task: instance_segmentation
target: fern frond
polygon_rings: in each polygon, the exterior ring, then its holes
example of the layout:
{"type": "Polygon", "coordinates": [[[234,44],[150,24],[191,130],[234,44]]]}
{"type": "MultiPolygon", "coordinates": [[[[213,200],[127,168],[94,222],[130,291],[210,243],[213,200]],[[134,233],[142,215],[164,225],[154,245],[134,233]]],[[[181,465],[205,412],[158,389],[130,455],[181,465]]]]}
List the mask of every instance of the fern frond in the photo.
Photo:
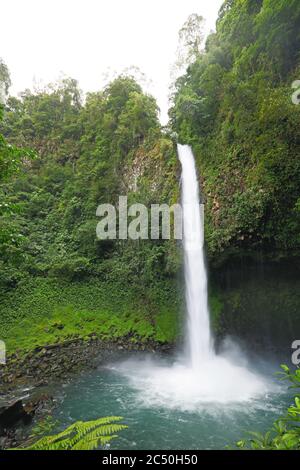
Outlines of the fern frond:
{"type": "Polygon", "coordinates": [[[79,442],[87,442],[87,440],[96,440],[96,439],[100,440],[103,438],[109,437],[121,431],[122,430],[127,428],[127,426],[123,425],[106,425],[95,429],[86,435],[82,436],[81,438],[75,437],[71,442],[71,447],[75,447],[81,443],[79,442]]]}
{"type": "Polygon", "coordinates": [[[122,417],[110,416],[91,421],[85,422],[79,421],[73,424],[63,431],[56,435],[50,436],[45,436],[24,450],[90,450],[95,449],[101,446],[103,447],[108,444],[111,440],[116,438],[118,432],[127,428],[127,425],[116,423],[123,418],[122,417]]]}
{"type": "Polygon", "coordinates": [[[70,440],[70,445],[73,446],[82,439],[86,436],[96,432],[98,438],[101,435],[108,435],[113,434],[120,431],[120,430],[125,429],[124,425],[112,424],[114,422],[118,421],[122,419],[121,417],[108,417],[106,418],[102,418],[98,420],[86,422],[80,422],[76,423],[76,433],[70,440]]]}
{"type": "Polygon", "coordinates": [[[98,446],[104,447],[112,440],[118,437],[117,435],[112,435],[110,436],[100,436],[96,438],[92,439],[88,439],[79,441],[77,444],[72,447],[72,450],[94,450],[98,448],[100,447],[98,446]]]}

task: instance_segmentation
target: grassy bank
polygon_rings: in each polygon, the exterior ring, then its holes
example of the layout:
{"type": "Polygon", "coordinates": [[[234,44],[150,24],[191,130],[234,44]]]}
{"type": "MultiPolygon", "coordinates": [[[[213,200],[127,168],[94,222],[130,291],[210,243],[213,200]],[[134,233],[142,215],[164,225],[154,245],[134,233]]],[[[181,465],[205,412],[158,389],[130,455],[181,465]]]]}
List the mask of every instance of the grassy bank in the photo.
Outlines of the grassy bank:
{"type": "Polygon", "coordinates": [[[17,351],[24,353],[40,346],[57,343],[76,338],[87,338],[92,335],[104,340],[116,340],[120,338],[126,338],[133,343],[151,340],[163,343],[173,342],[178,334],[179,319],[181,307],[181,302],[174,282],[165,282],[146,291],[141,289],[137,286],[126,286],[116,283],[102,282],[95,278],[79,282],[69,282],[51,278],[30,278],[25,281],[15,290],[2,296],[0,304],[0,338],[6,342],[8,355],[17,351]]]}

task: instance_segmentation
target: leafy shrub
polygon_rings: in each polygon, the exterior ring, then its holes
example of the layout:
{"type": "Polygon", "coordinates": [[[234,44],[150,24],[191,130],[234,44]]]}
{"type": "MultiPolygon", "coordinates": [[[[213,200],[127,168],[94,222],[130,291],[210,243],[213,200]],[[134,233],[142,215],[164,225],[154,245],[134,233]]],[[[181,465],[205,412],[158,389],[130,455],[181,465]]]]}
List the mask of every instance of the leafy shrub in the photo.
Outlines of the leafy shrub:
{"type": "MultiPolygon", "coordinates": [[[[294,402],[288,409],[285,415],[274,423],[272,429],[264,435],[256,432],[250,432],[251,438],[247,440],[242,440],[237,443],[237,447],[241,449],[264,450],[300,450],[300,394],[298,393],[295,397],[294,402]]],[[[281,374],[283,380],[288,380],[291,384],[291,388],[296,389],[300,392],[300,367],[293,373],[286,365],[282,365],[283,372],[281,374]]]]}

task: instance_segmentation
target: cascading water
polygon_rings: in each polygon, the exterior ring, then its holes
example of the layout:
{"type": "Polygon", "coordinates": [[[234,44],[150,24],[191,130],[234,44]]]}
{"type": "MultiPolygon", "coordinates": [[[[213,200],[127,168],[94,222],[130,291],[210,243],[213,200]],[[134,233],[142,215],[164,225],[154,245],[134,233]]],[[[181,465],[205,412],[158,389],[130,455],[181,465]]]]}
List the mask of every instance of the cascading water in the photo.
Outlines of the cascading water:
{"type": "Polygon", "coordinates": [[[190,147],[186,145],[178,145],[178,153],[182,168],[182,196],[184,245],[185,271],[186,299],[188,318],[187,333],[187,347],[189,358],[192,368],[197,369],[202,362],[207,360],[212,357],[212,343],[210,329],[207,289],[207,279],[204,256],[204,213],[200,204],[199,192],[196,169],[193,155],[190,147]]]}
{"type": "Polygon", "coordinates": [[[224,404],[248,401],[265,394],[269,389],[269,384],[260,376],[250,371],[243,356],[239,350],[234,359],[224,355],[216,355],[213,348],[210,329],[204,249],[203,211],[200,210],[197,174],[193,155],[190,146],[178,145],[178,153],[182,166],[183,243],[184,247],[185,265],[186,302],[188,315],[186,344],[187,353],[179,357],[177,361],[171,364],[151,359],[146,360],[140,360],[133,359],[110,367],[127,377],[133,388],[138,391],[137,398],[144,406],[169,408],[193,411],[208,410],[206,404],[213,403],[212,411],[215,412],[215,403],[224,404]]]}

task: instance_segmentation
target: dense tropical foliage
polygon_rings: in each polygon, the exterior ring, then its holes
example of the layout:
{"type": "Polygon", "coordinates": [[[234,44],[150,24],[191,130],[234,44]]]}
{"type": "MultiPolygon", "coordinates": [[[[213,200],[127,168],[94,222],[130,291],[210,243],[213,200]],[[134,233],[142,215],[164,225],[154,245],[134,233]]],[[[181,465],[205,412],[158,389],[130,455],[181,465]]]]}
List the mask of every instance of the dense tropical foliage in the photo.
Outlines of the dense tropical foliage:
{"type": "MultiPolygon", "coordinates": [[[[7,202],[5,207],[15,207],[14,211],[6,210],[4,223],[10,239],[2,237],[0,282],[2,296],[0,330],[11,351],[18,346],[26,349],[64,337],[86,337],[103,325],[99,335],[106,338],[111,330],[111,338],[129,334],[136,338],[159,338],[163,341],[174,334],[170,324],[172,307],[177,298],[172,294],[174,286],[170,280],[177,270],[178,258],[175,243],[145,241],[98,240],[96,236],[97,217],[96,210],[100,203],[110,203],[117,207],[119,195],[128,196],[128,205],[135,201],[146,204],[175,201],[177,192],[176,175],[177,162],[173,143],[160,127],[156,102],[152,97],[143,93],[141,87],[131,76],[120,76],[100,92],[87,95],[84,103],[76,81],[68,78],[35,93],[27,91],[19,98],[7,97],[3,121],[0,127],[11,145],[32,148],[38,156],[30,160],[20,154],[19,171],[14,173],[2,183],[1,188],[7,202]],[[70,319],[77,316],[80,320],[70,328],[53,330],[52,324],[59,322],[70,327],[70,319]],[[61,295],[54,297],[55,284],[65,285],[66,301],[61,295]],[[119,285],[123,286],[124,297],[132,300],[120,302],[119,285]],[[39,332],[32,330],[32,318],[38,318],[39,332]],[[83,287],[84,295],[78,298],[76,282],[83,287]],[[155,285],[158,281],[166,287],[158,290],[155,285]],[[20,338],[16,331],[27,331],[20,338]],[[13,327],[8,338],[6,332],[13,327]],[[83,320],[87,313],[90,320],[83,320]]],[[[6,147],[16,153],[15,147],[6,147]]]]}
{"type": "Polygon", "coordinates": [[[196,152],[203,179],[203,188],[207,201],[207,238],[210,252],[220,252],[232,247],[244,248],[265,247],[272,250],[295,251],[299,249],[300,217],[299,209],[300,179],[299,131],[300,109],[292,100],[293,91],[292,84],[300,77],[300,63],[299,59],[300,41],[299,25],[300,19],[300,3],[296,0],[226,0],[223,5],[218,18],[216,32],[208,37],[204,52],[199,51],[197,59],[188,67],[186,74],[177,80],[173,106],[170,113],[173,128],[177,131],[180,140],[191,144],[196,152]]]}

